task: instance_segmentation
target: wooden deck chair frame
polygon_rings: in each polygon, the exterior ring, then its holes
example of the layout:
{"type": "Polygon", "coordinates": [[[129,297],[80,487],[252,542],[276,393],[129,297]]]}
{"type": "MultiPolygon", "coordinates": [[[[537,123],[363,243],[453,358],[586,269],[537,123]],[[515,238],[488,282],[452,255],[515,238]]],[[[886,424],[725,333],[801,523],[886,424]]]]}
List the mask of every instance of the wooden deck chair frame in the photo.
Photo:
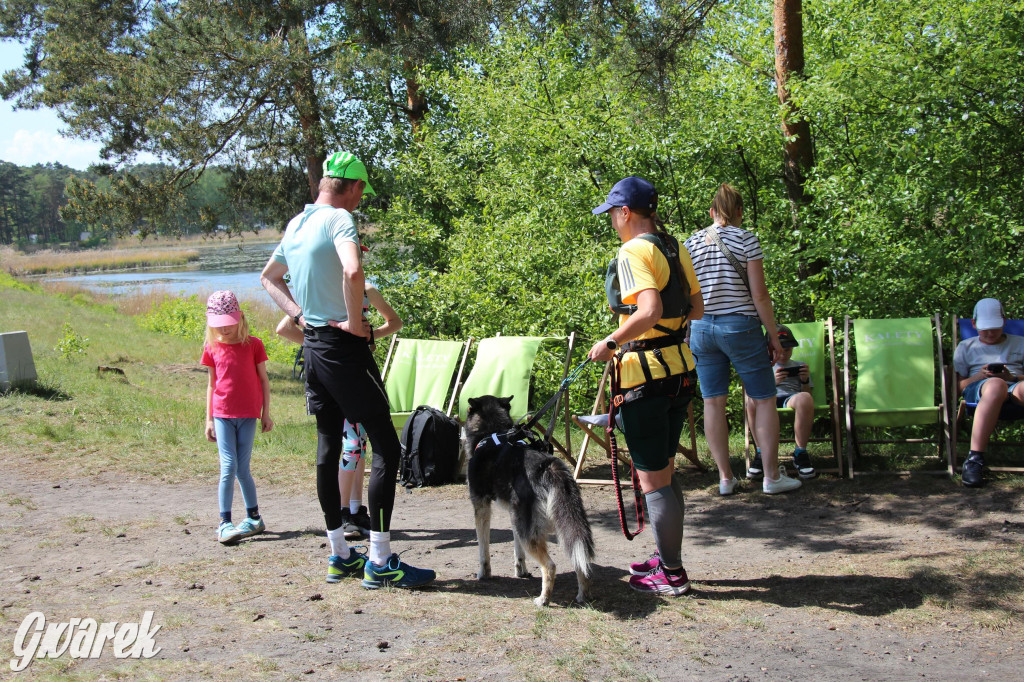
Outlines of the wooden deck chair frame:
{"type": "MultiPolygon", "coordinates": [[[[844,321],[844,403],[846,423],[849,475],[852,479],[855,474],[854,466],[859,453],[859,444],[902,443],[936,443],[937,453],[940,459],[946,459],[946,469],[922,471],[916,473],[940,474],[952,475],[952,464],[949,453],[948,440],[950,436],[949,409],[946,380],[943,373],[944,361],[940,314],[936,313],[930,318],[905,318],[909,319],[929,319],[936,346],[932,347],[932,362],[938,377],[940,388],[940,403],[937,407],[936,432],[935,438],[913,438],[886,440],[862,440],[857,437],[854,401],[851,397],[851,370],[850,351],[852,343],[851,319],[847,314],[844,321]]],[[[882,473],[905,474],[912,473],[908,471],[884,472],[882,473]]],[[[858,377],[860,375],[858,358],[858,377]]],[[[934,382],[932,388],[934,393],[934,382]]]]}
{"type": "MultiPolygon", "coordinates": [[[[569,461],[572,466],[576,466],[576,461],[572,454],[571,432],[570,425],[570,409],[567,396],[563,396],[562,404],[565,442],[561,442],[553,433],[550,439],[551,445],[569,461]]],[[[537,338],[542,341],[556,341],[560,343],[566,343],[566,353],[563,365],[563,370],[559,384],[567,377],[571,367],[572,356],[576,341],[576,333],[572,332],[568,336],[548,337],[521,337],[525,338],[537,338]]],[[[535,428],[542,436],[546,427],[541,427],[541,423],[546,425],[553,415],[545,414],[535,428]]],[[[463,421],[462,403],[460,399],[457,418],[461,423],[463,421]]],[[[529,392],[528,388],[522,399],[528,400],[529,392]]],[[[497,334],[494,338],[513,338],[497,334]]],[[[478,345],[478,353],[480,346],[488,339],[483,339],[478,345]]],[[[533,368],[531,368],[530,377],[531,382],[533,375],[533,368]]],[[[534,367],[537,361],[534,357],[534,367]]],[[[472,369],[470,375],[474,374],[472,369]]],[[[470,381],[468,376],[466,382],[470,381]]]]}
{"type": "MultiPolygon", "coordinates": [[[[445,388],[445,394],[437,401],[426,400],[420,402],[438,409],[444,409],[447,415],[451,416],[457,400],[469,351],[475,339],[471,337],[464,342],[457,342],[462,344],[461,356],[445,388]],[[445,409],[445,397],[450,396],[445,409]]],[[[394,335],[389,346],[382,373],[386,391],[390,374],[394,369],[392,364],[396,357],[396,347],[400,348],[398,335],[394,335]]],[[[394,411],[393,406],[391,416],[396,427],[399,431],[412,411],[394,411]],[[406,419],[401,419],[402,425],[398,420],[399,416],[406,419]]],[[[417,341],[437,341],[408,338],[404,338],[400,341],[410,342],[417,341]]]]}
{"type": "MultiPolygon", "coordinates": [[[[954,473],[958,471],[958,458],[957,447],[960,424],[966,422],[969,415],[973,419],[973,411],[961,397],[957,388],[955,369],[951,361],[945,373],[950,389],[950,423],[951,434],[949,442],[949,451],[950,465],[954,473]],[[956,415],[952,414],[955,405],[956,415]]],[[[958,318],[953,314],[951,323],[952,333],[952,347],[954,351],[958,343],[958,337],[969,338],[961,332],[962,325],[970,325],[972,318],[958,318]]],[[[1007,319],[1004,332],[1024,336],[1024,320],[1007,319]]],[[[986,466],[989,470],[995,472],[1024,473],[1024,467],[986,466]]],[[[989,446],[1019,446],[1024,445],[1023,441],[998,441],[990,439],[989,446]]],[[[1002,414],[997,421],[1020,421],[1024,416],[1018,416],[1012,412],[1020,413],[1022,409],[1012,410],[1011,416],[1004,418],[1002,414]]],[[[971,336],[977,336],[976,330],[971,336]]]]}
{"type": "MultiPolygon", "coordinates": [[[[588,423],[581,419],[579,415],[572,415],[571,419],[584,433],[582,444],[574,464],[574,477],[580,485],[607,485],[614,482],[610,479],[585,479],[580,477],[587,450],[591,440],[597,443],[604,449],[609,460],[611,456],[611,448],[604,432],[605,426],[588,423]]],[[[681,443],[677,447],[677,453],[684,455],[700,472],[706,472],[707,468],[700,462],[697,456],[695,422],[693,410],[693,399],[686,408],[690,433],[690,443],[688,448],[681,443]]],[[[611,368],[611,360],[606,364],[599,383],[597,394],[590,416],[607,415],[607,384],[611,368]]],[[[624,447],[620,447],[618,455],[622,462],[628,464],[631,460],[626,456],[624,447]]],[[[623,485],[630,485],[629,480],[622,480],[623,485]]]]}
{"type": "MultiPolygon", "coordinates": [[[[836,466],[827,468],[816,468],[819,473],[837,473],[841,478],[845,476],[841,430],[842,419],[840,412],[838,370],[835,361],[835,348],[834,319],[829,317],[821,323],[823,327],[822,333],[823,337],[822,360],[823,370],[827,371],[831,386],[831,394],[828,393],[828,387],[823,381],[822,388],[827,403],[815,405],[815,419],[824,414],[829,414],[831,422],[830,436],[826,438],[811,438],[808,442],[830,442],[836,466]]],[[[744,410],[745,461],[748,469],[751,463],[753,440],[751,426],[748,422],[746,408],[744,410]]],[[[778,408],[780,415],[794,413],[791,408],[778,408]]],[[[795,438],[780,438],[779,443],[795,443],[795,438]]],[[[786,323],[791,327],[809,323],[786,323]]],[[[746,395],[744,390],[744,403],[746,400],[746,395]]]]}

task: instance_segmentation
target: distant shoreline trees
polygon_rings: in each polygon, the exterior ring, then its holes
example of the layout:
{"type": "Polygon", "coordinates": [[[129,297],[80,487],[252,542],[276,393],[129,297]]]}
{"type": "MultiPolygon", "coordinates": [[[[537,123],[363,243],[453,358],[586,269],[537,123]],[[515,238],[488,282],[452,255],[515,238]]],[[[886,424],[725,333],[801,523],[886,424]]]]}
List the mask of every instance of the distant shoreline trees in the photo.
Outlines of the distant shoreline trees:
{"type": "MultiPolygon", "coordinates": [[[[65,190],[69,183],[87,181],[101,187],[109,185],[109,179],[94,169],[81,171],[56,163],[21,166],[0,160],[0,245],[26,246],[30,244],[96,246],[115,236],[116,231],[102,222],[86,222],[64,217],[62,213],[69,200],[65,190]]],[[[226,188],[236,180],[237,171],[213,166],[187,190],[182,207],[164,219],[160,226],[149,225],[142,219],[129,231],[172,236],[195,234],[232,223],[254,230],[260,229],[271,221],[270,216],[255,203],[244,211],[237,212],[228,200],[226,188]]],[[[129,172],[141,177],[165,172],[169,168],[161,163],[132,166],[129,172]]]]}

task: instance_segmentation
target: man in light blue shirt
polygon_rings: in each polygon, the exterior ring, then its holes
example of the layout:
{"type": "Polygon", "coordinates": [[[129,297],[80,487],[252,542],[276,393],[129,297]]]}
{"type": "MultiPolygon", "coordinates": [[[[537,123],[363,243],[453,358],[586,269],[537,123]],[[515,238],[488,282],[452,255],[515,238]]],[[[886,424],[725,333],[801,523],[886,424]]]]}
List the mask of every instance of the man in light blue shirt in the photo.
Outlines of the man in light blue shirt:
{"type": "Polygon", "coordinates": [[[390,522],[393,509],[400,448],[380,374],[369,347],[370,327],[361,315],[365,279],[360,257],[360,246],[352,214],[364,195],[374,195],[364,164],[349,152],[336,152],[326,159],[317,199],[289,222],[282,240],[262,272],[261,282],[273,299],[303,331],[307,407],[317,420],[317,492],[325,518],[331,548],[326,581],[334,583],[345,577],[363,577],[362,585],[372,590],[383,586],[416,587],[433,581],[435,572],[407,565],[390,549],[390,522]],[[337,477],[343,442],[344,420],[362,425],[372,446],[373,460],[367,499],[371,518],[370,551],[368,558],[347,545],[344,536],[342,504],[337,477]],[[291,272],[291,290],[283,277],[291,272]]]}

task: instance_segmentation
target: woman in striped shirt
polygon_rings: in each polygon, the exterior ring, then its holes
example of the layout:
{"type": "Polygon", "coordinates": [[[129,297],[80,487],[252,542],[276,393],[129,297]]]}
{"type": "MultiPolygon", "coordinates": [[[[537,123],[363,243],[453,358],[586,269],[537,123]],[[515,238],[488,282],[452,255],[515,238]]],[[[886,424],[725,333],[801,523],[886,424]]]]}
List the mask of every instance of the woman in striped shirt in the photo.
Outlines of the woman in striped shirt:
{"type": "Polygon", "coordinates": [[[696,358],[698,376],[705,407],[705,436],[720,474],[720,494],[733,494],[737,481],[730,466],[726,409],[731,366],[735,368],[755,406],[754,434],[761,448],[763,471],[748,470],[748,478],[763,477],[763,491],[771,495],[799,488],[802,483],[778,470],[779,422],[775,404],[776,390],[772,365],[781,352],[771,300],[765,283],[763,255],[758,238],[752,233],[739,227],[742,222],[742,196],[731,185],[723,183],[717,191],[710,212],[714,225],[698,232],[685,242],[700,284],[705,309],[704,318],[691,323],[691,349],[696,358]],[[738,263],[736,268],[714,239],[713,230],[738,263]],[[762,334],[762,323],[769,334],[762,334]]]}

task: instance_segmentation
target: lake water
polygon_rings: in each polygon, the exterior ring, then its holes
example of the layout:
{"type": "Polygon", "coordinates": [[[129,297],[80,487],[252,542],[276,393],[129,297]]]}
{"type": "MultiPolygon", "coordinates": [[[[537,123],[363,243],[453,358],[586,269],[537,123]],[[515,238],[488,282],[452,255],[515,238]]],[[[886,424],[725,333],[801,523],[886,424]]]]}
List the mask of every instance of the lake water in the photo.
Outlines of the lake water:
{"type": "Polygon", "coordinates": [[[270,299],[260,283],[259,275],[277,244],[240,244],[218,248],[200,248],[200,259],[186,266],[137,269],[125,271],[63,276],[45,276],[42,280],[52,282],[67,282],[96,292],[116,295],[121,294],[144,294],[156,289],[186,296],[196,294],[203,298],[214,291],[228,289],[243,299],[270,299]]]}

